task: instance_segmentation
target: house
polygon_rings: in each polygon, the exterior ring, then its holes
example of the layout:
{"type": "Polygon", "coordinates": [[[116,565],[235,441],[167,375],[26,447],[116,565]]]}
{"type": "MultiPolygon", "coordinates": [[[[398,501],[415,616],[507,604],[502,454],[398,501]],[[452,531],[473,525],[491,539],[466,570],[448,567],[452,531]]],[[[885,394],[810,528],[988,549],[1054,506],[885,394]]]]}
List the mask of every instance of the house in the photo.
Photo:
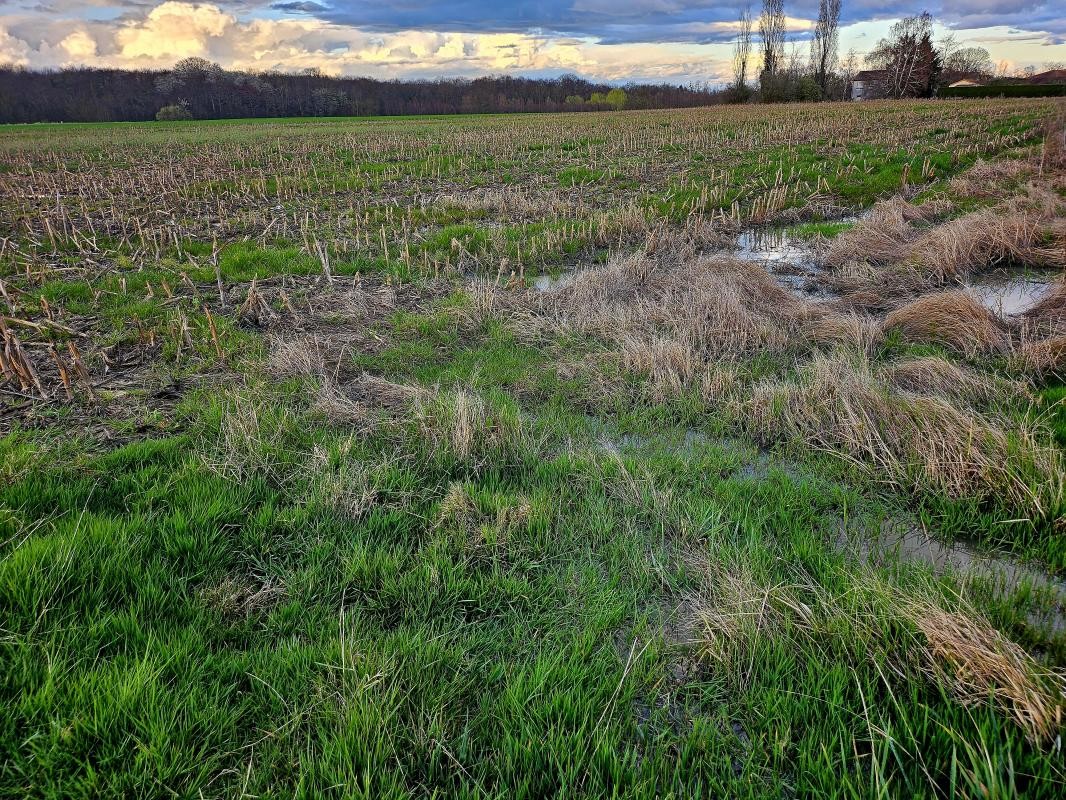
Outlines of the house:
{"type": "Polygon", "coordinates": [[[1025,83],[1033,85],[1041,85],[1066,84],[1066,69],[1054,69],[1030,76],[1024,80],[1025,83]]]}
{"type": "Polygon", "coordinates": [[[970,79],[962,79],[949,84],[949,88],[966,87],[975,87],[984,85],[983,83],[970,79]]]}
{"type": "Polygon", "coordinates": [[[875,99],[884,96],[884,87],[887,76],[887,70],[862,70],[855,74],[851,82],[851,100],[875,99]]]}

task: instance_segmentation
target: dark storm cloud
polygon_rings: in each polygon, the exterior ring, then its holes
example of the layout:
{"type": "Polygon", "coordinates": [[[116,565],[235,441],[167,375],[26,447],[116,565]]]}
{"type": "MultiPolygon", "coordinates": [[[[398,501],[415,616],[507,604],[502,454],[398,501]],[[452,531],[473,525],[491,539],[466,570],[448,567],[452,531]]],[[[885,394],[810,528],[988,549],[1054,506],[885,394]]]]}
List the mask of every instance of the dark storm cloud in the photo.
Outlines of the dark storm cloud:
{"type": "Polygon", "coordinates": [[[328,11],[328,7],[319,3],[308,0],[300,0],[295,2],[276,2],[271,4],[270,8],[276,10],[294,13],[321,14],[328,11]]]}
{"type": "MultiPolygon", "coordinates": [[[[272,4],[274,10],[308,14],[326,21],[378,31],[421,30],[476,32],[537,32],[595,38],[605,43],[649,42],[711,42],[731,40],[732,32],[720,24],[736,21],[745,3],[734,0],[540,0],[516,2],[512,0],[398,0],[391,2],[291,0],[272,4]]],[[[928,10],[951,27],[984,27],[1008,24],[1032,31],[1066,32],[1066,17],[1056,3],[1045,0],[954,0],[926,3],[916,0],[844,0],[841,24],[899,17],[928,10]]],[[[785,4],[788,17],[811,20],[817,16],[818,0],[802,0],[785,4]]],[[[754,1],[749,6],[756,15],[761,3],[754,1]]]]}

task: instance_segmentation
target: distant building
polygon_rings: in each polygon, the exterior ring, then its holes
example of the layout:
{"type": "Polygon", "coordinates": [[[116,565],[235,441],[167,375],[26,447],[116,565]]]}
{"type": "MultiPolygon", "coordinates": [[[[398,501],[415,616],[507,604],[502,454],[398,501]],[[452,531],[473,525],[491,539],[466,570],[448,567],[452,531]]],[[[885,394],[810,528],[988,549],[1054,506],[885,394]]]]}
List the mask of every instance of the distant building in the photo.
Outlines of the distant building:
{"type": "Polygon", "coordinates": [[[888,73],[884,70],[864,70],[855,74],[851,82],[851,99],[855,101],[880,98],[885,96],[884,88],[888,73]]]}
{"type": "Polygon", "coordinates": [[[949,88],[964,87],[975,87],[985,85],[982,83],[972,79],[962,79],[949,84],[949,88]]]}
{"type": "Polygon", "coordinates": [[[1025,79],[1024,83],[1036,85],[1066,84],[1066,69],[1054,69],[1033,75],[1025,79]]]}

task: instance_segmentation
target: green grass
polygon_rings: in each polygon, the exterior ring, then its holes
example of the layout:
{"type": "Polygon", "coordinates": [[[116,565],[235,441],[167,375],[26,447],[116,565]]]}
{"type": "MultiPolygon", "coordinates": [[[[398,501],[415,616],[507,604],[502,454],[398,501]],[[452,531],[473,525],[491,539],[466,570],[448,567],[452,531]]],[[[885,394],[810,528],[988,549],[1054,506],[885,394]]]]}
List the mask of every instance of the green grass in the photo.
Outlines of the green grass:
{"type": "MultiPolygon", "coordinates": [[[[1056,770],[988,709],[965,709],[917,674],[903,679],[863,654],[907,647],[912,635],[889,619],[861,635],[832,621],[816,643],[771,630],[751,641],[739,671],[693,658],[677,635],[674,610],[704,589],[705,574],[687,552],[713,553],[719,563],[741,565],[759,584],[813,586],[845,598],[858,589],[833,541],[837,517],[893,513],[829,479],[779,466],[748,476],[733,445],[696,444],[682,457],[662,430],[622,461],[644,487],[631,494],[620,464],[594,437],[571,424],[566,433],[588,442],[584,453],[552,455],[559,438],[536,438],[484,463],[433,450],[419,431],[407,425],[356,438],[257,388],[243,400],[271,412],[272,467],[248,479],[225,478],[211,470],[217,411],[196,412],[188,437],[138,443],[104,455],[82,452],[59,468],[21,434],[4,441],[20,474],[0,491],[7,514],[0,589],[8,636],[0,652],[7,695],[3,792],[28,796],[50,786],[69,794],[239,793],[377,797],[422,794],[540,797],[580,787],[590,796],[833,794],[931,794],[930,778],[967,796],[967,775],[952,759],[1012,763],[1021,789],[1052,797],[1056,770]],[[366,471],[376,500],[355,519],[334,511],[336,487],[366,471]],[[325,462],[309,460],[314,444],[332,454],[325,462]]],[[[457,378],[495,346],[490,342],[457,354],[446,371],[457,378]]],[[[514,363],[497,354],[491,380],[505,385],[514,363]]]]}

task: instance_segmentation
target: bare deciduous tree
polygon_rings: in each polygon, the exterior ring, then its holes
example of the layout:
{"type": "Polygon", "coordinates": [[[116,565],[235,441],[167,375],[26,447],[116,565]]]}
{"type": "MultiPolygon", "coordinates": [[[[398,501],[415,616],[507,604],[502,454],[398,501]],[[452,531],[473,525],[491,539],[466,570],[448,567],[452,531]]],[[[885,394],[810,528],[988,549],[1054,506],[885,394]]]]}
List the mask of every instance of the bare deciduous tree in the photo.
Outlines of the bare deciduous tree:
{"type": "Polygon", "coordinates": [[[783,55],[783,48],[785,33],[785,17],[783,7],[783,0],[763,0],[763,9],[759,21],[759,29],[762,46],[763,66],[763,72],[774,76],[780,68],[783,55]]]}
{"type": "Polygon", "coordinates": [[[752,20],[749,6],[745,8],[740,16],[739,23],[738,35],[734,45],[733,63],[734,79],[734,90],[739,100],[747,93],[747,75],[748,61],[750,56],[752,40],[752,20]]]}
{"type": "Polygon", "coordinates": [[[821,89],[824,98],[827,94],[829,80],[837,61],[839,20],[841,11],[841,0],[820,0],[818,17],[811,44],[811,64],[815,79],[821,89]]]}
{"type": "Polygon", "coordinates": [[[944,67],[945,71],[961,75],[991,75],[994,70],[994,66],[989,53],[984,47],[960,47],[948,53],[943,53],[944,67]]]}
{"type": "Polygon", "coordinates": [[[858,58],[855,50],[852,47],[842,62],[840,71],[841,85],[841,93],[840,100],[848,100],[852,82],[858,70],[858,58]]]}

